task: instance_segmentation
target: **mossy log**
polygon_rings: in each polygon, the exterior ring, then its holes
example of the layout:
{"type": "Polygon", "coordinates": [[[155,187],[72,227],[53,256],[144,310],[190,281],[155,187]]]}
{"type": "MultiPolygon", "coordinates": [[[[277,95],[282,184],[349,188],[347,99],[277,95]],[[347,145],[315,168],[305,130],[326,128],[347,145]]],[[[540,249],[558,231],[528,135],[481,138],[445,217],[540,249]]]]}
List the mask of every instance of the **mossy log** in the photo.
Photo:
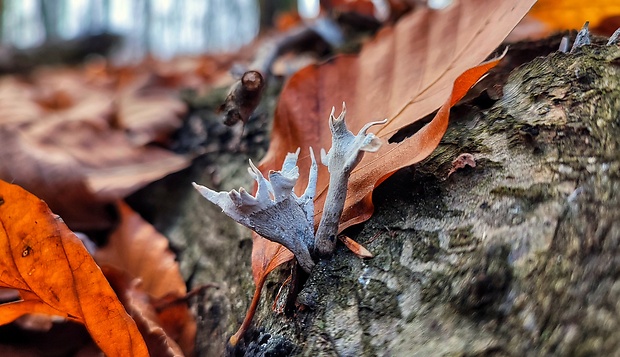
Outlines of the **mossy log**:
{"type": "MultiPolygon", "coordinates": [[[[297,299],[297,310],[290,316],[273,312],[272,304],[291,266],[279,268],[268,281],[253,327],[235,349],[226,349],[227,340],[241,322],[253,291],[250,263],[250,232],[239,227],[191,189],[191,180],[224,190],[252,184],[245,171],[247,155],[221,155],[215,158],[220,185],[213,184],[212,175],[198,165],[175,184],[185,187],[176,205],[175,220],[168,220],[166,230],[178,252],[183,271],[194,286],[211,281],[221,286],[194,301],[199,323],[198,352],[200,356],[242,355],[251,356],[568,356],[615,355],[620,353],[620,47],[616,46],[586,46],[572,54],[556,53],[534,60],[514,70],[503,87],[503,97],[487,109],[463,106],[454,110],[449,128],[439,148],[423,163],[400,171],[378,188],[374,195],[376,212],[369,221],[346,232],[348,236],[365,245],[376,257],[362,261],[341,245],[332,258],[318,262],[297,299]],[[453,160],[465,153],[473,155],[476,165],[451,171],[453,160]]],[[[278,299],[284,302],[287,287],[278,299]]]]}

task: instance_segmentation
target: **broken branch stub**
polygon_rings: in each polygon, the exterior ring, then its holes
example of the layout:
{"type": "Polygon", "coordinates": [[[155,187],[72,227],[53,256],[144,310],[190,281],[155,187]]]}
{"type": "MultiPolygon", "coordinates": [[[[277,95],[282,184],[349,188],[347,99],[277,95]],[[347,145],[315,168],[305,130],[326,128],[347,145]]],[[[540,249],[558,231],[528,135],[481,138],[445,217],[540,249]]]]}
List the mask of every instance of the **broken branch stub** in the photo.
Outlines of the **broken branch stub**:
{"type": "Polygon", "coordinates": [[[241,121],[245,124],[260,102],[262,93],[265,86],[265,80],[262,74],[258,71],[251,70],[245,72],[240,79],[232,87],[224,103],[220,106],[219,110],[223,115],[225,124],[231,126],[241,121]]]}
{"type": "Polygon", "coordinates": [[[343,109],[338,118],[334,117],[335,108],[332,108],[329,120],[329,124],[332,135],[332,147],[327,154],[321,149],[321,162],[327,166],[330,173],[330,179],[322,217],[315,238],[315,248],[320,255],[325,256],[331,255],[335,248],[340,218],[343,212],[347,191],[348,180],[352,171],[361,160],[365,152],[376,152],[382,144],[380,139],[371,133],[367,135],[366,131],[372,126],[386,123],[387,119],[366,124],[356,136],[348,129],[345,122],[346,106],[343,102],[343,109]]]}
{"type": "Polygon", "coordinates": [[[310,254],[314,243],[314,228],[313,221],[314,205],[313,201],[316,189],[317,169],[316,160],[310,147],[311,166],[308,185],[304,193],[300,198],[296,196],[293,189],[299,177],[299,169],[296,164],[300,150],[286,155],[281,171],[270,171],[268,181],[250,160],[249,172],[257,182],[258,189],[255,196],[250,195],[245,189],[217,192],[193,182],[194,187],[209,201],[219,206],[224,213],[239,223],[251,229],[268,240],[281,244],[293,253],[301,266],[306,272],[310,272],[314,264],[310,254]]]}

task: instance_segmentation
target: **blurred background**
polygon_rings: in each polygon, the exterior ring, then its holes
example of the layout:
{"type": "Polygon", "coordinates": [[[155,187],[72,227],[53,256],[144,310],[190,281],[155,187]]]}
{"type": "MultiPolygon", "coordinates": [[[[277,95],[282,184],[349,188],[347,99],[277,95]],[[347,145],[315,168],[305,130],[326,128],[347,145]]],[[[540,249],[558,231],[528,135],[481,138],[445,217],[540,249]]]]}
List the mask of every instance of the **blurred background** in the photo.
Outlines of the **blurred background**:
{"type": "MultiPolygon", "coordinates": [[[[71,40],[93,35],[112,34],[120,36],[123,40],[116,52],[116,58],[123,61],[139,60],[149,53],[158,58],[166,59],[178,54],[195,54],[209,52],[234,50],[249,42],[259,33],[259,1],[255,0],[94,0],[2,0],[0,4],[1,16],[0,37],[2,46],[22,50],[50,43],[71,40]]],[[[286,6],[285,1],[278,6],[286,6]]]]}

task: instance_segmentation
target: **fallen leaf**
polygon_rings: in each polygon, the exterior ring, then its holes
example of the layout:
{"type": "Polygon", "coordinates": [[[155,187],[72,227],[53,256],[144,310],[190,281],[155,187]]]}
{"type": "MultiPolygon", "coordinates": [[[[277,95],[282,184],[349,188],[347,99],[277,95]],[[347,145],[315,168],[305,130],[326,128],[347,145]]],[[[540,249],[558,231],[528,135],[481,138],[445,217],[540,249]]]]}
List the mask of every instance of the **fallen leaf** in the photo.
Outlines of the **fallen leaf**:
{"type": "Polygon", "coordinates": [[[141,284],[140,279],[135,279],[131,277],[125,272],[112,266],[102,266],[102,270],[119,297],[129,314],[134,320],[147,345],[150,357],[166,357],[191,355],[191,351],[184,352],[171,336],[169,336],[163,327],[147,293],[140,287],[141,284]]]}
{"type": "Polygon", "coordinates": [[[130,140],[133,145],[138,146],[144,145],[155,142],[160,142],[165,143],[174,131],[181,127],[182,123],[181,118],[187,111],[187,106],[177,98],[170,95],[167,91],[138,89],[140,90],[120,91],[117,96],[118,109],[116,119],[119,126],[124,129],[130,140]]]}
{"type": "Polygon", "coordinates": [[[600,0],[592,1],[568,0],[539,0],[532,8],[528,15],[540,20],[553,30],[581,29],[584,23],[588,20],[593,28],[599,26],[603,20],[610,17],[620,15],[620,3],[616,0],[600,0]]]}
{"type": "Polygon", "coordinates": [[[133,320],[129,317],[99,268],[79,240],[58,217],[53,215],[44,202],[20,187],[0,180],[0,246],[0,287],[19,289],[22,300],[0,305],[0,324],[6,324],[25,314],[32,313],[40,313],[61,316],[84,324],[94,340],[107,356],[148,356],[146,345],[133,320]]]}
{"type": "MultiPolygon", "coordinates": [[[[137,322],[141,332],[159,335],[158,327],[166,331],[163,335],[172,339],[168,344],[174,350],[175,340],[187,356],[193,353],[196,328],[196,323],[186,303],[169,305],[156,311],[155,307],[186,296],[187,290],[174,254],[169,248],[169,240],[157,231],[137,213],[121,200],[117,205],[120,217],[119,225],[109,238],[106,246],[95,251],[94,258],[101,267],[112,267],[105,270],[106,276],[112,282],[111,276],[115,277],[113,285],[126,305],[130,314],[137,322]],[[110,268],[127,273],[128,278],[110,268]],[[140,284],[133,282],[132,279],[138,279],[140,284]]],[[[147,337],[150,351],[150,344],[147,337]]]]}
{"type": "Polygon", "coordinates": [[[175,254],[170,251],[168,239],[156,230],[137,213],[130,208],[126,203],[119,201],[117,205],[120,221],[118,226],[109,237],[106,245],[102,248],[96,250],[94,257],[99,265],[110,265],[127,272],[132,278],[140,278],[142,282],[142,289],[153,297],[160,298],[172,293],[178,296],[183,296],[187,293],[185,282],[181,275],[178,264],[175,259],[175,254]]]}
{"type": "MultiPolygon", "coordinates": [[[[490,3],[478,0],[456,1],[446,9],[436,11],[427,9],[415,11],[405,16],[393,27],[384,29],[355,56],[341,56],[321,65],[309,66],[296,73],[285,85],[278,104],[270,148],[260,167],[263,172],[276,168],[283,160],[286,153],[301,147],[303,152],[308,147],[329,149],[332,141],[327,118],[331,107],[345,101],[347,105],[347,125],[354,134],[368,122],[388,117],[388,123],[377,130],[376,135],[385,142],[376,154],[366,154],[351,176],[347,200],[341,222],[340,230],[369,218],[372,213],[371,193],[374,188],[398,169],[418,162],[432,152],[439,142],[447,126],[449,110],[486,71],[494,66],[495,62],[472,68],[490,54],[525,14],[534,1],[500,1],[490,3]],[[398,143],[390,143],[389,139],[399,130],[432,112],[441,107],[434,120],[412,136],[398,143]]],[[[315,224],[320,220],[329,178],[326,167],[320,165],[315,206],[315,224]]],[[[310,162],[307,155],[299,160],[300,179],[296,188],[304,187],[310,162]]]]}
{"type": "Polygon", "coordinates": [[[109,212],[110,204],[155,180],[188,166],[191,159],[148,144],[154,141],[163,141],[180,125],[185,106],[179,99],[171,96],[170,90],[151,84],[152,74],[140,72],[128,76],[121,71],[104,79],[93,74],[91,69],[54,68],[37,71],[29,77],[28,82],[9,75],[0,80],[0,143],[0,178],[19,184],[47,202],[54,211],[62,216],[70,227],[77,230],[106,229],[112,226],[114,218],[109,212]]]}
{"type": "Polygon", "coordinates": [[[363,246],[349,237],[344,235],[339,235],[339,239],[344,243],[346,247],[359,257],[362,258],[372,258],[375,256],[363,246]]]}
{"type": "Polygon", "coordinates": [[[339,13],[346,13],[350,12],[369,17],[374,19],[376,12],[375,2],[368,0],[332,0],[326,1],[323,5],[327,7],[331,11],[339,13]]]}
{"type": "Polygon", "coordinates": [[[110,227],[114,219],[107,206],[117,200],[155,180],[189,165],[189,158],[176,155],[163,149],[152,147],[134,147],[122,132],[111,130],[106,123],[82,121],[39,122],[16,126],[0,126],[0,141],[3,145],[0,151],[0,178],[18,183],[46,201],[54,211],[62,215],[69,225],[75,230],[102,229],[110,227]]]}

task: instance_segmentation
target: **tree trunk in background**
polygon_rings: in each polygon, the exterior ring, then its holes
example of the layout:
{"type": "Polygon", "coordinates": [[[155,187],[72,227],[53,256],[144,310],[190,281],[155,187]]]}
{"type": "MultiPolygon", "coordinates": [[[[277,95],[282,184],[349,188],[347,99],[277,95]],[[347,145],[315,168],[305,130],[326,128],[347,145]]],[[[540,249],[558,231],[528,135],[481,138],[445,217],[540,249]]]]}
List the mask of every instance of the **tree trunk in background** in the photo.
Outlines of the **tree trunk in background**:
{"type": "MultiPolygon", "coordinates": [[[[280,285],[291,270],[286,266],[275,271],[266,286],[253,328],[229,355],[264,356],[412,356],[477,356],[612,355],[620,351],[620,154],[620,101],[620,47],[591,46],[572,54],[555,53],[514,70],[503,89],[503,98],[485,111],[466,105],[454,109],[450,126],[439,148],[425,162],[397,173],[375,192],[376,213],[368,222],[348,230],[347,235],[365,245],[376,257],[363,261],[341,246],[332,259],[319,261],[297,299],[300,307],[293,316],[277,315],[270,309],[280,285]],[[476,167],[460,169],[448,176],[453,160],[464,152],[475,156],[476,167]]],[[[250,262],[251,234],[230,220],[191,189],[191,180],[222,189],[250,187],[252,181],[245,172],[248,154],[220,154],[210,159],[216,167],[218,186],[200,164],[168,186],[179,199],[160,211],[159,222],[178,249],[182,269],[194,286],[213,281],[221,286],[194,302],[199,315],[198,356],[219,356],[225,354],[227,338],[239,327],[253,292],[250,262]]],[[[147,193],[153,197],[167,188],[164,182],[147,193]]],[[[286,287],[279,300],[286,298],[286,287]]]]}
{"type": "Polygon", "coordinates": [[[168,58],[181,54],[201,54],[207,52],[235,51],[240,47],[250,42],[258,34],[259,24],[258,3],[253,0],[220,0],[198,1],[177,0],[170,3],[153,0],[126,1],[122,0],[90,0],[82,1],[60,0],[50,1],[40,0],[31,6],[21,0],[3,0],[2,15],[2,44],[14,46],[21,49],[35,47],[47,42],[73,39],[82,36],[106,32],[125,37],[123,50],[119,56],[121,60],[141,60],[144,55],[151,54],[157,57],[168,58]]]}
{"type": "Polygon", "coordinates": [[[56,27],[60,21],[60,17],[59,14],[62,9],[55,3],[48,1],[43,0],[39,0],[39,7],[41,15],[41,20],[43,27],[44,31],[44,35],[45,41],[56,41],[58,38],[58,32],[56,27]]]}

